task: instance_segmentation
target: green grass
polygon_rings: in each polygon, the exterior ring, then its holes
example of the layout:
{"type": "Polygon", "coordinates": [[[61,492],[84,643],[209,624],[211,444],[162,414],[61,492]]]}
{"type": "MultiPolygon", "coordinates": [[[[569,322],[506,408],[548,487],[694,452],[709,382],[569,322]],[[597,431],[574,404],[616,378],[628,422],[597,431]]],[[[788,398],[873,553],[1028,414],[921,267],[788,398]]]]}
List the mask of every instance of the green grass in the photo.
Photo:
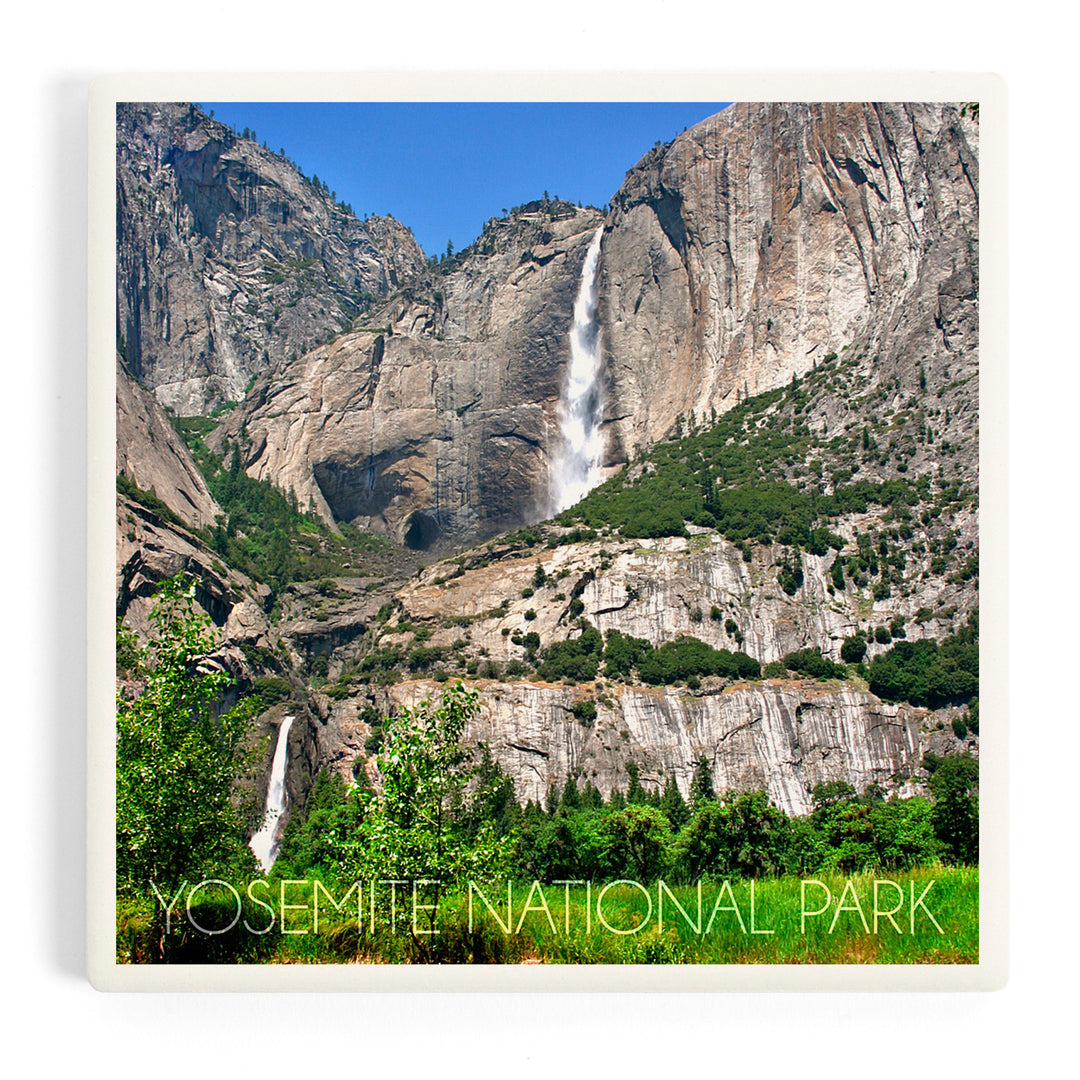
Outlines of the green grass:
{"type": "MultiPolygon", "coordinates": [[[[673,886],[663,891],[664,911],[661,926],[658,883],[643,889],[630,884],[578,886],[514,884],[509,918],[505,884],[482,889],[496,915],[474,894],[471,925],[467,892],[451,894],[440,905],[437,936],[411,935],[408,893],[392,934],[386,911],[379,914],[376,929],[358,923],[355,901],[338,913],[323,899],[317,935],[310,916],[313,885],[289,887],[288,903],[301,905],[288,913],[288,930],[308,932],[281,934],[279,924],[261,937],[241,928],[215,936],[200,935],[181,919],[170,935],[170,961],[193,963],[318,963],[379,962],[614,964],[671,963],[704,964],[966,964],[978,962],[978,869],[934,866],[897,874],[819,875],[816,879],[829,890],[831,904],[820,917],[810,914],[821,907],[826,893],[817,884],[806,884],[806,918],[802,906],[803,879],[788,877],[755,881],[753,922],[750,882],[702,884],[700,920],[697,887],[673,886]],[[883,916],[901,897],[896,887],[879,885],[880,917],[874,927],[874,880],[895,882],[904,899],[892,922],[883,916]],[[911,898],[924,897],[925,910],[916,904],[915,933],[911,932],[911,898]],[[853,905],[857,896],[866,925],[853,905]]],[[[117,960],[123,964],[155,960],[151,910],[146,904],[121,903],[117,915],[117,960]]],[[[234,909],[227,904],[216,910],[206,895],[195,917],[211,928],[228,922],[234,909]]],[[[267,924],[267,911],[250,904],[244,914],[256,928],[267,924]]],[[[331,894],[342,899],[346,890],[330,886],[331,894]]]]}
{"type": "MultiPolygon", "coordinates": [[[[902,933],[881,917],[873,934],[873,875],[817,877],[829,890],[833,901],[825,914],[802,922],[800,878],[756,881],[754,889],[755,924],[751,924],[750,883],[732,881],[730,891],[721,892],[722,885],[702,885],[700,922],[697,888],[673,886],[664,896],[663,925],[659,918],[657,886],[650,887],[648,899],[637,886],[614,886],[603,896],[602,913],[610,927],[623,930],[641,925],[639,933],[620,935],[597,925],[598,888],[592,888],[592,931],[586,930],[584,890],[571,892],[570,934],[566,934],[562,888],[549,888],[555,933],[543,913],[526,915],[526,929],[539,958],[552,963],[701,963],[722,964],[973,963],[978,961],[978,870],[932,868],[897,875],[877,874],[878,881],[893,880],[904,890],[905,904],[895,917],[902,933]],[[917,900],[930,881],[934,882],[924,902],[945,932],[941,935],[918,907],[915,934],[910,933],[911,884],[917,900]],[[832,922],[849,880],[871,931],[867,933],[856,910],[844,911],[832,922]],[[689,922],[672,903],[672,895],[690,918],[689,922]]],[[[811,911],[821,907],[825,894],[817,885],[808,885],[806,904],[811,911]]],[[[878,886],[881,911],[891,908],[899,895],[894,888],[878,886]]],[[[843,902],[853,908],[850,890],[843,902]]]]}

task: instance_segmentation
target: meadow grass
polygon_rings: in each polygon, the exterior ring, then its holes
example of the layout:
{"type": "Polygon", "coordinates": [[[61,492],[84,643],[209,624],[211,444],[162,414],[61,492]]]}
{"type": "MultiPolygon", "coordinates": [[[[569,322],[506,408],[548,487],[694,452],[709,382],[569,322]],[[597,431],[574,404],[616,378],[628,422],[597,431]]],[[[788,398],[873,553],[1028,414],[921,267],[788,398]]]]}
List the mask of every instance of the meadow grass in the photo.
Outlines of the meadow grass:
{"type": "MultiPolygon", "coordinates": [[[[241,924],[221,935],[203,935],[179,916],[168,938],[167,960],[186,963],[344,963],[763,964],[969,964],[978,962],[978,867],[929,867],[896,874],[818,875],[816,879],[782,878],[708,883],[698,887],[624,884],[556,885],[514,882],[508,911],[506,883],[472,892],[465,890],[450,894],[440,903],[436,935],[413,934],[407,901],[399,910],[393,932],[384,908],[373,926],[357,918],[357,905],[337,911],[323,904],[316,934],[310,908],[305,908],[302,887],[290,895],[289,934],[277,924],[266,934],[253,934],[241,924]],[[875,922],[875,880],[878,898],[875,922]]],[[[150,908],[128,903],[117,908],[117,959],[124,964],[161,961],[150,908]]],[[[226,925],[235,909],[207,902],[196,914],[201,926],[226,925]]],[[[265,911],[251,907],[242,916],[256,926],[266,925],[265,911]]]]}
{"type": "Polygon", "coordinates": [[[793,877],[754,882],[752,914],[749,882],[702,884],[700,907],[697,888],[675,886],[663,891],[663,912],[659,885],[653,884],[646,895],[635,885],[609,887],[597,912],[598,888],[591,889],[592,918],[587,918],[585,889],[570,890],[570,933],[566,932],[565,889],[551,888],[551,920],[542,912],[529,911],[521,927],[539,960],[556,963],[704,963],[713,964],[976,963],[978,959],[978,870],[932,868],[895,875],[819,876],[805,886],[806,918],[803,914],[803,881],[793,877]],[[874,920],[874,881],[895,881],[896,886],[878,885],[879,919],[874,920]],[[912,898],[916,901],[914,934],[911,930],[912,898]],[[891,921],[883,913],[896,907],[901,902],[891,921]],[[632,935],[613,932],[640,927],[632,935]],[[917,903],[929,884],[922,906],[917,903]],[[601,913],[608,926],[598,923],[601,913]],[[808,914],[826,908],[820,916],[808,914]]]}

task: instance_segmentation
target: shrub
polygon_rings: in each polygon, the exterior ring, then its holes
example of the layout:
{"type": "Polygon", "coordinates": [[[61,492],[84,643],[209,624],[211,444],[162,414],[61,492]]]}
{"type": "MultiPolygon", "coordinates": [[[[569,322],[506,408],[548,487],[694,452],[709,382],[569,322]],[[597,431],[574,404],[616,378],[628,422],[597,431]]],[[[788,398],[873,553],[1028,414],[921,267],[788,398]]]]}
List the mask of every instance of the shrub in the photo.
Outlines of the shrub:
{"type": "Polygon", "coordinates": [[[586,727],[591,727],[595,721],[597,716],[597,707],[594,701],[586,699],[575,703],[572,709],[573,714],[580,724],[586,727]]]}
{"type": "MultiPolygon", "coordinates": [[[[275,703],[287,700],[292,696],[292,686],[285,678],[275,676],[255,678],[252,688],[253,696],[257,697],[263,709],[268,708],[275,703]]],[[[325,661],[325,657],[320,658],[325,661]]]]}
{"type": "Polygon", "coordinates": [[[971,700],[978,693],[978,614],[973,612],[965,628],[939,643],[927,638],[916,642],[900,641],[885,653],[875,658],[869,666],[869,684],[871,692],[889,701],[903,701],[935,708],[950,704],[962,704],[971,700]]]}
{"type": "Polygon", "coordinates": [[[787,668],[800,674],[816,679],[828,679],[843,678],[846,674],[844,668],[823,657],[819,649],[807,648],[786,655],[782,660],[787,668]]]}
{"type": "Polygon", "coordinates": [[[859,631],[855,635],[845,638],[841,648],[841,659],[846,664],[859,664],[865,656],[867,643],[864,631],[859,631]]]}
{"type": "Polygon", "coordinates": [[[537,676],[547,681],[567,680],[571,682],[590,681],[596,678],[603,650],[603,640],[599,632],[593,626],[587,626],[578,637],[554,643],[544,651],[542,663],[537,667],[537,676]]]}

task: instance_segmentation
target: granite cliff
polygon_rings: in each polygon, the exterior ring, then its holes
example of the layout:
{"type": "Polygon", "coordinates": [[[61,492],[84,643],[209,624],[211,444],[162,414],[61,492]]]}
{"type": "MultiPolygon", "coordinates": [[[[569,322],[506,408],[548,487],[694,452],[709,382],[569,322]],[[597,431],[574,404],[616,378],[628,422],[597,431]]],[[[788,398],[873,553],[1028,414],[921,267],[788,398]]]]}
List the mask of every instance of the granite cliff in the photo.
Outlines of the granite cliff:
{"type": "MultiPolygon", "coordinates": [[[[603,334],[608,357],[613,445],[634,450],[667,436],[679,416],[700,421],[730,406],[737,394],[755,394],[784,383],[844,347],[873,359],[866,367],[877,384],[899,379],[902,389],[914,388],[920,363],[932,390],[975,374],[977,353],[978,219],[977,125],[953,106],[921,104],[795,104],[736,104],[646,155],[613,198],[602,259],[603,334]]],[[[970,421],[962,430],[969,439],[975,427],[970,421]]]]}
{"type": "Polygon", "coordinates": [[[120,104],[117,113],[117,332],[128,368],[163,403],[182,415],[205,414],[229,400],[240,400],[254,375],[341,332],[365,306],[420,269],[426,261],[410,231],[391,217],[374,217],[362,222],[313,179],[305,178],[288,159],[214,121],[193,104],[120,104]]]}
{"type": "MultiPolygon", "coordinates": [[[[648,153],[627,175],[604,220],[600,284],[600,330],[605,367],[606,473],[610,473],[686,421],[702,422],[743,396],[779,386],[844,348],[860,355],[867,396],[888,385],[893,400],[909,393],[944,390],[952,443],[974,457],[976,424],[973,393],[977,361],[977,126],[951,105],[736,105],[648,153]]],[[[329,519],[353,521],[422,548],[477,540],[546,516],[572,306],[586,246],[601,217],[596,211],[543,201],[488,224],[479,240],[439,274],[423,275],[371,310],[356,331],[268,372],[221,435],[224,441],[246,429],[246,468],[292,489],[329,519]]],[[[853,407],[841,400],[823,420],[847,419],[853,407]]]]}
{"type": "Polygon", "coordinates": [[[151,492],[185,523],[197,529],[212,525],[221,512],[188,448],[176,431],[154,396],[136,381],[117,357],[116,372],[117,423],[116,428],[117,470],[143,491],[151,492]]]}
{"type": "Polygon", "coordinates": [[[839,664],[845,641],[861,635],[869,662],[896,640],[941,640],[978,616],[978,124],[950,104],[737,105],[654,148],[630,171],[606,212],[543,198],[488,222],[475,244],[436,267],[427,264],[408,231],[389,218],[359,222],[284,160],[186,106],[131,106],[120,110],[118,334],[127,365],[151,396],[118,368],[118,471],[166,503],[188,530],[127,499],[118,512],[118,613],[142,629],[153,583],[183,568],[200,578],[204,605],[225,632],[223,657],[247,685],[267,674],[288,679],[293,700],[263,716],[267,732],[287,707],[299,717],[290,732],[289,793],[296,804],[323,766],[351,775],[372,769],[379,717],[460,677],[480,687],[483,707],[469,737],[486,742],[526,799],[579,775],[606,793],[624,785],[630,759],[648,787],[671,774],[685,794],[695,761],[709,759],[719,788],[764,787],[787,812],[805,812],[813,785],[826,779],[908,793],[919,788],[923,753],[978,745],[962,701],[933,709],[879,700],[854,667],[846,678],[807,679],[781,662],[803,649],[839,664]],[[749,481],[782,483],[812,506],[856,482],[871,492],[867,506],[820,517],[827,534],[812,544],[769,528],[730,537],[710,510],[685,515],[668,534],[620,528],[594,507],[545,526],[573,308],[587,246],[602,224],[597,326],[603,354],[604,474],[627,489],[705,454],[689,439],[750,398],[746,421],[725,445],[704,493],[715,501],[759,455],[769,468],[749,481]],[[341,572],[271,590],[222,564],[206,527],[225,518],[157,402],[179,413],[210,413],[230,398],[240,404],[214,417],[204,445],[252,478],[278,486],[331,527],[377,534],[441,560],[412,574],[341,572]],[[690,636],[715,649],[738,649],[783,673],[749,680],[714,676],[661,688],[599,672],[573,681],[551,678],[541,662],[551,648],[590,630],[662,645],[690,636]]]}
{"type": "Polygon", "coordinates": [[[548,452],[559,431],[554,413],[566,360],[566,336],[585,249],[602,218],[598,211],[540,202],[505,221],[490,221],[479,241],[441,273],[427,272],[366,314],[351,331],[260,377],[246,401],[217,432],[215,446],[240,443],[248,473],[295,491],[302,506],[311,505],[328,520],[345,521],[386,534],[416,549],[443,548],[480,539],[548,515],[548,452]]]}

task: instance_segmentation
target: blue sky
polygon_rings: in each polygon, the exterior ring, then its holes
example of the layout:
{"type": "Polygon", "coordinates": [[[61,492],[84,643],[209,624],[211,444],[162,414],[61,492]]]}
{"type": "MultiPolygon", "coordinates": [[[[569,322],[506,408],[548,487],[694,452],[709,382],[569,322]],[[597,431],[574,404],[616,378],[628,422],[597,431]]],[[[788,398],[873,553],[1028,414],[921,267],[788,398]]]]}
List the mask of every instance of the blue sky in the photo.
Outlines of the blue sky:
{"type": "Polygon", "coordinates": [[[570,201],[603,206],[620,186],[625,174],[657,140],[665,141],[724,107],[726,103],[282,103],[203,102],[202,107],[241,132],[246,126],[273,150],[283,150],[307,176],[316,175],[359,215],[390,213],[412,229],[427,255],[444,252],[449,239],[457,251],[477,238],[487,218],[547,193],[570,201]]]}

